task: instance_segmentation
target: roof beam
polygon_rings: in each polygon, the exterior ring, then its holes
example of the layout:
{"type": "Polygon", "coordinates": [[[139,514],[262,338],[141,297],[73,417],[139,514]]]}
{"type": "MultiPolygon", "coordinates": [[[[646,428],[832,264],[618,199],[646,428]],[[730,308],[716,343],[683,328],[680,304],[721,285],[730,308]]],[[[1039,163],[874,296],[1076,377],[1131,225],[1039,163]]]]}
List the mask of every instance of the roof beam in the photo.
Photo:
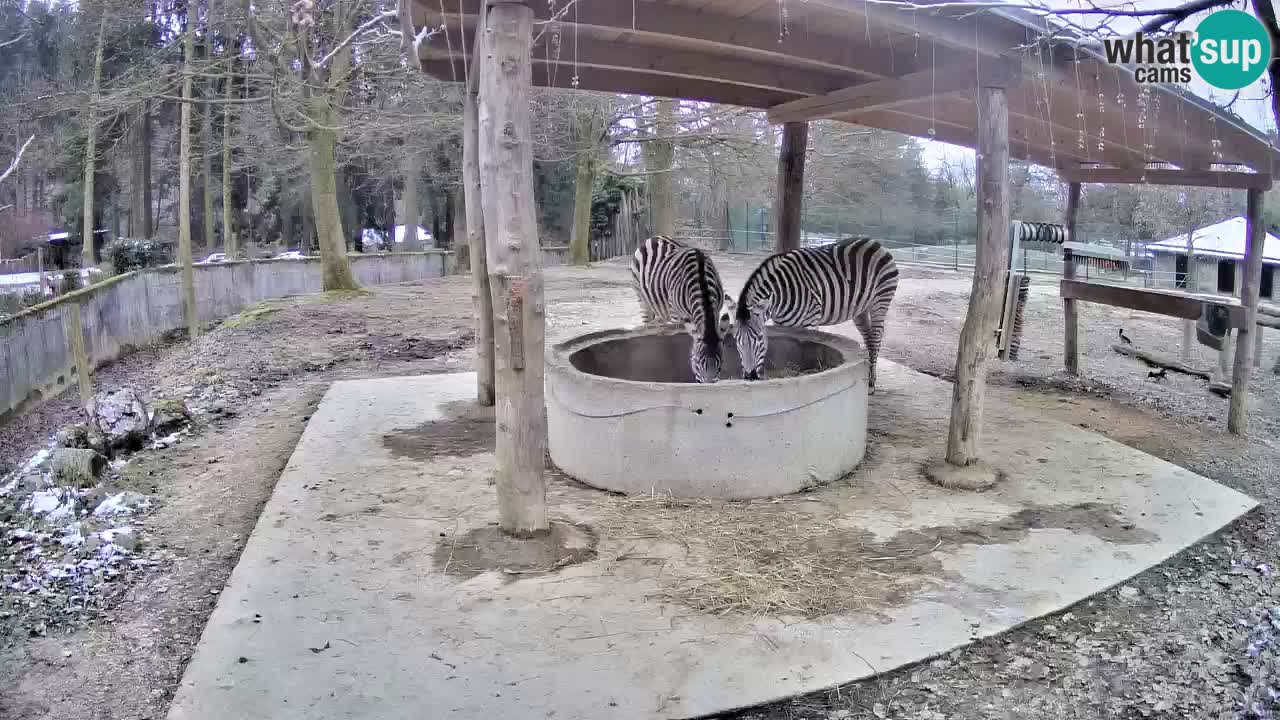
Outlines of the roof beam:
{"type": "MultiPolygon", "coordinates": [[[[863,42],[852,42],[837,35],[824,36],[811,31],[779,41],[778,25],[729,18],[667,3],[642,2],[630,3],[580,0],[558,20],[565,48],[571,44],[575,23],[585,32],[619,32],[633,35],[672,39],[685,44],[697,44],[700,50],[713,50],[730,58],[756,58],[800,68],[825,69],[836,72],[854,72],[877,79],[917,71],[932,63],[899,53],[895,55],[887,44],[880,45],[886,38],[873,36],[871,46],[863,42]]],[[[474,25],[482,0],[444,0],[444,15],[437,3],[426,0],[414,0],[414,18],[416,23],[457,26],[460,12],[466,25],[474,25]]],[[[545,32],[552,14],[547,3],[531,3],[535,13],[535,33],[545,32]]]]}
{"type": "MultiPolygon", "coordinates": [[[[539,87],[643,95],[719,103],[751,108],[765,108],[782,100],[794,99],[798,94],[785,95],[779,92],[699,79],[658,75],[638,71],[580,66],[577,73],[578,83],[574,88],[573,81],[574,73],[561,66],[539,63],[535,57],[533,72],[533,84],[539,87]],[[548,72],[548,68],[559,68],[554,72],[548,72]]],[[[434,77],[449,80],[454,69],[460,66],[460,62],[451,63],[447,60],[431,59],[422,61],[424,71],[434,77]]]]}
{"type": "Polygon", "coordinates": [[[1007,86],[1016,82],[1020,76],[1017,60],[991,60],[964,67],[925,71],[894,78],[888,78],[838,90],[824,95],[796,100],[769,108],[768,119],[773,123],[826,119],[845,114],[886,108],[936,96],[975,91],[980,85],[1007,86]]]}
{"type": "Polygon", "coordinates": [[[1240,189],[1270,190],[1273,183],[1271,174],[1221,171],[1173,169],[1155,169],[1077,168],[1060,170],[1059,174],[1064,181],[1071,182],[1104,184],[1141,184],[1240,189]]]}
{"type": "MultiPolygon", "coordinates": [[[[610,42],[585,34],[573,41],[562,38],[558,57],[551,53],[549,35],[545,35],[533,49],[533,63],[559,66],[558,72],[566,72],[572,75],[574,67],[592,67],[688,78],[776,91],[787,97],[819,94],[857,82],[857,73],[820,70],[792,71],[771,63],[740,59],[711,57],[701,53],[667,48],[658,53],[653,47],[620,41],[610,42]]],[[[450,26],[447,31],[434,37],[419,50],[422,60],[451,60],[461,68],[462,62],[462,38],[456,26],[450,26]]],[[[540,80],[535,73],[534,83],[540,80]]]]}

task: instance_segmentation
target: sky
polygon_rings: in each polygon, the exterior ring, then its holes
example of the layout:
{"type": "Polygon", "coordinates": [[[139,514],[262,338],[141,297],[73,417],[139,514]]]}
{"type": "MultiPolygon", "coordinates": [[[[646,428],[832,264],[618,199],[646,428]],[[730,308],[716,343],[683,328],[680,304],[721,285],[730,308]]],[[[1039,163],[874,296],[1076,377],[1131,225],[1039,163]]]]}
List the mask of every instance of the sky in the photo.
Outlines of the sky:
{"type": "MultiPolygon", "coordinates": [[[[1255,128],[1265,132],[1276,128],[1263,83],[1259,81],[1242,92],[1232,109],[1255,128]]],[[[1053,9],[1090,7],[1136,9],[1159,9],[1175,7],[1182,4],[1183,0],[1133,0],[1126,2],[1109,0],[1011,0],[1010,4],[1017,6],[1035,5],[1053,9]]],[[[924,155],[930,166],[937,167],[943,163],[961,160],[972,162],[973,150],[926,140],[924,155]]],[[[1227,103],[1234,93],[1211,87],[1194,74],[1189,88],[1193,93],[1218,103],[1227,103]]],[[[1133,33],[1140,28],[1145,18],[1111,18],[1110,27],[1118,34],[1133,33]]],[[[1176,27],[1181,30],[1193,30],[1208,13],[1199,13],[1176,27]]],[[[1097,23],[1099,19],[1086,16],[1071,16],[1074,22],[1084,25],[1097,23]]]]}

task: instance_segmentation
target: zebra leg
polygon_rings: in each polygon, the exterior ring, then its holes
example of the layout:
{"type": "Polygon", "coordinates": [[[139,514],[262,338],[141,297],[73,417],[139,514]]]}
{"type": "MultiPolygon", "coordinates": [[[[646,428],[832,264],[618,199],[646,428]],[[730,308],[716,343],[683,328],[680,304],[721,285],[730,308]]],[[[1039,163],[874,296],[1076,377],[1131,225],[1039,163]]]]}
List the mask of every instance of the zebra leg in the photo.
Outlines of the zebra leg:
{"type": "Polygon", "coordinates": [[[878,313],[872,310],[854,317],[854,321],[864,342],[868,357],[869,367],[869,377],[868,394],[874,394],[876,385],[877,373],[877,362],[883,335],[884,321],[884,313],[878,313]]]}

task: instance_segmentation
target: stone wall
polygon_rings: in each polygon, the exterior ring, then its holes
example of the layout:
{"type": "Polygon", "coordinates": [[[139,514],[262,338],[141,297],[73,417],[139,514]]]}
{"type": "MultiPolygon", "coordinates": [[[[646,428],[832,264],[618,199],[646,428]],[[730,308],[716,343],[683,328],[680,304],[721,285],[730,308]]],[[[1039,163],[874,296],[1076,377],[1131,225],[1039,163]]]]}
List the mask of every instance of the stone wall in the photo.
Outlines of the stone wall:
{"type": "MultiPolygon", "coordinates": [[[[123,274],[0,321],[0,418],[59,393],[75,380],[75,370],[63,329],[63,313],[73,302],[81,305],[87,353],[94,368],[119,357],[130,347],[156,342],[169,332],[184,327],[179,288],[180,276],[176,265],[123,274]]],[[[198,312],[201,323],[216,322],[262,300],[322,291],[319,258],[295,260],[255,260],[194,267],[198,312]]],[[[453,271],[453,256],[446,250],[424,252],[350,256],[354,275],[361,286],[374,286],[439,277],[453,271]]]]}

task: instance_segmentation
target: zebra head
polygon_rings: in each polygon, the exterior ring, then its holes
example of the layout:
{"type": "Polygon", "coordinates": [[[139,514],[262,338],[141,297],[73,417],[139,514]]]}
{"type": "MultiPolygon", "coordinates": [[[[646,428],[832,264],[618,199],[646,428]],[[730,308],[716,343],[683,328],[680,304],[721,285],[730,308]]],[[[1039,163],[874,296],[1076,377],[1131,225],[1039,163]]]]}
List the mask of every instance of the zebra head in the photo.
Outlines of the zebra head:
{"type": "Polygon", "coordinates": [[[695,382],[700,383],[718,383],[721,371],[722,353],[720,337],[714,333],[707,333],[701,322],[691,321],[685,323],[685,328],[692,340],[690,360],[695,382]]]}
{"type": "Polygon", "coordinates": [[[766,380],[765,362],[767,347],[764,311],[758,308],[747,309],[740,305],[737,315],[737,322],[734,330],[736,343],[741,365],[743,380],[766,380]]]}

